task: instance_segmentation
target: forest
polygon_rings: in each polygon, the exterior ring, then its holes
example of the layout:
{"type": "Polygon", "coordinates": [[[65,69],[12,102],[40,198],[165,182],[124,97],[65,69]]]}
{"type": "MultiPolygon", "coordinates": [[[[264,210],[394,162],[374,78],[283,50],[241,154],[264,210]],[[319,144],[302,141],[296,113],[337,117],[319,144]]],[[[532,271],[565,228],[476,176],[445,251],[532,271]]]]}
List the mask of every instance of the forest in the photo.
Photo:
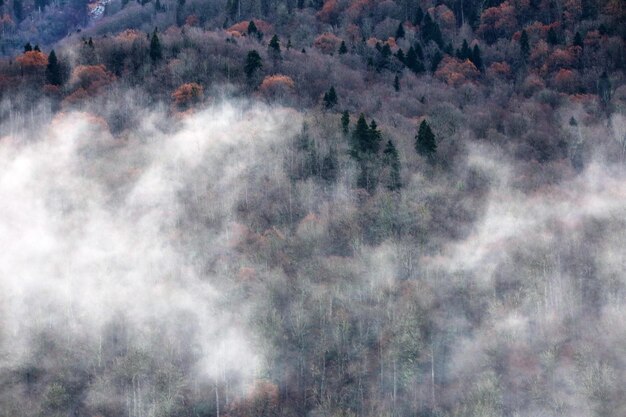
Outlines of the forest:
{"type": "Polygon", "coordinates": [[[0,417],[618,417],[626,414],[626,1],[620,0],[31,0],[0,0],[0,417]]]}

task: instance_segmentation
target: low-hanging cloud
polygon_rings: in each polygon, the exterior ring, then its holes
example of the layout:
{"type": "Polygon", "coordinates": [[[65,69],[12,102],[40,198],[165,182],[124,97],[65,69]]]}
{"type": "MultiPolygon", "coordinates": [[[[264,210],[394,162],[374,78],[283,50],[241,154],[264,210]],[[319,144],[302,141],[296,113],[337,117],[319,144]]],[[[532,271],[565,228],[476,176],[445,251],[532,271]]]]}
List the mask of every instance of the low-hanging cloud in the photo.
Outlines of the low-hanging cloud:
{"type": "Polygon", "coordinates": [[[49,331],[80,344],[87,339],[88,349],[97,351],[108,326],[124,322],[131,330],[130,344],[134,349],[159,350],[193,349],[186,344],[197,344],[196,373],[211,378],[235,372],[241,381],[250,381],[258,373],[261,354],[246,324],[247,305],[230,305],[226,278],[206,269],[206,264],[194,259],[216,259],[229,248],[225,236],[229,224],[234,221],[234,207],[240,195],[240,179],[268,152],[297,129],[300,116],[294,111],[244,103],[220,103],[182,118],[163,129],[164,112],[145,113],[141,125],[123,137],[111,137],[104,120],[92,114],[72,112],[58,114],[48,125],[39,127],[40,137],[8,136],[0,139],[0,240],[0,368],[11,369],[28,362],[37,348],[32,342],[39,332],[49,331]],[[190,199],[194,205],[206,205],[212,219],[200,219],[196,222],[216,220],[216,228],[179,227],[188,215],[190,199]]]}

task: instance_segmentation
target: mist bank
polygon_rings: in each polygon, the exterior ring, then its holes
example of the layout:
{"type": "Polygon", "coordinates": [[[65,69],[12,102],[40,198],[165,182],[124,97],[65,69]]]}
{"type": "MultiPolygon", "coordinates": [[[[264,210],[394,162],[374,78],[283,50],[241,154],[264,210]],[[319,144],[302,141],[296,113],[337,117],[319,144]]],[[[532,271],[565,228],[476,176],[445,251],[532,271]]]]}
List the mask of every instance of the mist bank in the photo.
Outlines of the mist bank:
{"type": "MultiPolygon", "coordinates": [[[[566,157],[532,171],[533,164],[515,157],[515,152],[475,139],[460,127],[441,142],[439,158],[449,160],[434,164],[412,152],[412,140],[400,137],[397,128],[383,124],[383,135],[399,143],[402,189],[391,191],[382,185],[370,191],[358,187],[359,167],[349,153],[350,136],[343,134],[336,113],[302,112],[252,101],[218,100],[213,104],[183,113],[132,107],[137,122],[113,135],[108,123],[115,101],[97,112],[61,111],[37,129],[26,129],[20,120],[1,129],[8,134],[0,139],[0,234],[4,246],[0,254],[0,415],[215,416],[337,415],[546,416],[603,416],[624,409],[624,325],[623,226],[626,203],[625,174],[621,160],[607,157],[601,146],[587,156],[578,173],[566,157]],[[336,175],[324,175],[324,160],[335,152],[336,175]],[[561,166],[561,175],[541,182],[536,178],[561,166]]],[[[602,127],[580,131],[589,147],[602,127]]],[[[625,136],[618,116],[610,126],[616,138],[625,136]]]]}

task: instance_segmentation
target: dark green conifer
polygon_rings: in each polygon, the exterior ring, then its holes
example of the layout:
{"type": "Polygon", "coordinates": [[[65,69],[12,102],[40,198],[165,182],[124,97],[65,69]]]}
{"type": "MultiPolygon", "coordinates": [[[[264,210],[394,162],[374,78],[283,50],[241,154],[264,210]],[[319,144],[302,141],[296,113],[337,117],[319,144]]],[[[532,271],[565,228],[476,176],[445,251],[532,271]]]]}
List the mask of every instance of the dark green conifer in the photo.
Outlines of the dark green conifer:
{"type": "Polygon", "coordinates": [[[426,157],[431,158],[435,155],[437,148],[436,140],[434,135],[429,125],[426,120],[423,120],[419,126],[418,135],[416,136],[415,147],[417,153],[422,156],[426,157]]]}

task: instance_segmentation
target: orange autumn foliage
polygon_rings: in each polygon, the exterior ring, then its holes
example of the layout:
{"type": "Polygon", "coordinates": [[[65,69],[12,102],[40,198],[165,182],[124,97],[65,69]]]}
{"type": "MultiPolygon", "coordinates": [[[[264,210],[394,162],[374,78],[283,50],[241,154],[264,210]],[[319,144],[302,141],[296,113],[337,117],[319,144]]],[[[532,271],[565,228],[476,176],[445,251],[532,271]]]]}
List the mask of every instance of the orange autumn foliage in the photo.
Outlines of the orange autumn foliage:
{"type": "Polygon", "coordinates": [[[70,80],[70,84],[76,87],[84,89],[87,93],[91,94],[97,92],[100,88],[109,84],[115,80],[115,76],[110,72],[106,68],[103,64],[98,65],[80,65],[73,69],[70,80]]]}
{"type": "Polygon", "coordinates": [[[490,76],[493,77],[509,78],[512,74],[511,68],[509,64],[503,61],[504,62],[495,62],[490,65],[487,71],[490,76]]]}
{"type": "Polygon", "coordinates": [[[266,76],[260,85],[259,90],[265,97],[270,98],[275,98],[282,97],[293,92],[295,88],[295,84],[292,78],[288,76],[280,74],[276,74],[274,75],[266,76]]]}
{"type": "Polygon", "coordinates": [[[16,62],[21,65],[23,69],[28,70],[33,70],[42,69],[46,67],[48,63],[48,58],[44,53],[37,51],[29,51],[16,58],[16,62]]]}
{"type": "Polygon", "coordinates": [[[335,53],[338,49],[341,43],[341,39],[335,35],[331,33],[323,33],[315,38],[314,43],[314,47],[318,49],[325,54],[331,54],[335,53]]]}
{"type": "Polygon", "coordinates": [[[446,56],[442,61],[434,75],[437,78],[445,82],[450,85],[458,86],[466,82],[474,80],[478,78],[480,74],[479,70],[476,67],[469,59],[462,61],[454,57],[446,56]]]}
{"type": "MultiPolygon", "coordinates": [[[[248,34],[248,27],[251,20],[246,20],[237,23],[233,25],[226,30],[228,32],[238,32],[242,34],[248,34]]],[[[272,33],[273,31],[273,26],[269,23],[260,19],[250,19],[254,22],[257,29],[265,34],[272,33]]]]}
{"type": "Polygon", "coordinates": [[[180,86],[173,92],[171,96],[175,104],[178,108],[183,109],[187,108],[202,101],[204,97],[203,88],[202,86],[196,83],[185,83],[180,86]]]}
{"type": "Polygon", "coordinates": [[[336,22],[339,16],[338,4],[337,0],[325,0],[322,8],[317,14],[318,19],[322,22],[332,24],[336,22]]]}

